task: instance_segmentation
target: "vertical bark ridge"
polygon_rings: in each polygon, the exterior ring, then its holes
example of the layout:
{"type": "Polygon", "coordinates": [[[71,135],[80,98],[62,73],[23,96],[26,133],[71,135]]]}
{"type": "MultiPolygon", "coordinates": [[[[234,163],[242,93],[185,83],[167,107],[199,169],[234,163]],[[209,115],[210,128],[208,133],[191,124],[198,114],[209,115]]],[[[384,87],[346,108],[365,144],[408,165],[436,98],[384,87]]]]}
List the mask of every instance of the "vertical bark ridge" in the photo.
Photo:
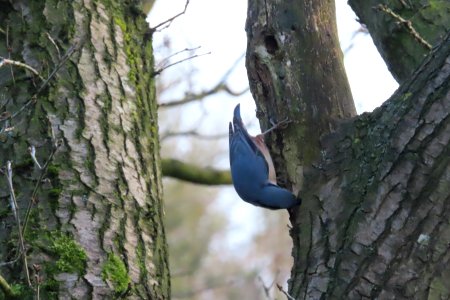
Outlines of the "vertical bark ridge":
{"type": "MultiPolygon", "coordinates": [[[[297,247],[315,250],[294,253],[296,269],[290,283],[290,290],[294,298],[302,294],[304,298],[359,299],[363,297],[371,298],[422,299],[437,297],[448,297],[449,291],[443,283],[450,262],[448,252],[450,225],[448,221],[450,189],[448,183],[450,175],[450,90],[449,86],[450,70],[450,48],[448,39],[432,53],[410,82],[406,82],[384,105],[371,114],[365,114],[343,125],[339,132],[323,140],[326,149],[324,159],[316,166],[316,170],[310,170],[309,187],[319,192],[305,192],[319,209],[312,222],[319,222],[311,237],[304,233],[293,242],[302,241],[297,247]]],[[[310,228],[309,221],[302,221],[298,218],[294,228],[310,228]]]]}
{"type": "MultiPolygon", "coordinates": [[[[45,70],[59,60],[56,48],[46,37],[45,27],[63,53],[72,43],[78,43],[79,49],[61,69],[48,90],[48,98],[40,97],[31,112],[47,122],[36,122],[35,118],[26,117],[28,142],[40,146],[40,153],[49,152],[51,135],[64,141],[59,148],[51,165],[55,197],[50,201],[44,196],[35,211],[38,215],[37,223],[33,223],[33,234],[39,234],[42,227],[68,233],[87,256],[86,264],[79,274],[55,270],[51,273],[44,267],[44,283],[56,283],[48,289],[47,297],[107,298],[124,294],[129,298],[167,299],[170,289],[165,237],[162,222],[162,194],[156,106],[152,73],[153,66],[151,40],[144,38],[148,25],[140,11],[131,5],[105,1],[80,0],[71,2],[48,0],[40,3],[14,2],[14,11],[8,16],[11,20],[20,16],[30,28],[27,32],[39,36],[35,44],[26,42],[20,46],[21,60],[45,70]],[[115,271],[125,267],[123,274],[111,274],[106,271],[109,263],[115,271]],[[48,58],[50,66],[42,66],[42,57],[48,58]],[[42,52],[33,49],[38,44],[42,52]]],[[[50,266],[58,259],[48,255],[33,255],[29,258],[33,262],[50,266]]],[[[26,156],[26,147],[21,146],[15,157],[26,156]]],[[[30,240],[35,254],[41,249],[30,240]]],[[[11,32],[12,40],[17,43],[15,32],[11,32]]],[[[25,144],[21,139],[14,146],[25,144]]]]}

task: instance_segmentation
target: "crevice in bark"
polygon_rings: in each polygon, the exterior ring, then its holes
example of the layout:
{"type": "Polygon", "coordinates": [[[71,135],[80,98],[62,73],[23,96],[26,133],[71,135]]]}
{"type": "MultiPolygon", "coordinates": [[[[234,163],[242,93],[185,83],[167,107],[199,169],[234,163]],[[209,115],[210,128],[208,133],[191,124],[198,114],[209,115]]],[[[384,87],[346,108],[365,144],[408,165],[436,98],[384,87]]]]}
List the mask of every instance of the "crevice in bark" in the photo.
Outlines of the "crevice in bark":
{"type": "MultiPolygon", "coordinates": [[[[323,159],[315,165],[321,168],[310,168],[305,185],[309,190],[303,190],[304,199],[318,199],[322,205],[313,208],[310,200],[305,201],[293,226],[305,227],[304,222],[298,219],[308,214],[319,220],[330,220],[327,237],[319,234],[308,237],[304,232],[292,230],[294,247],[313,248],[312,258],[302,256],[302,250],[294,252],[295,266],[311,261],[301,273],[293,270],[293,277],[290,282],[290,294],[294,296],[359,299],[363,295],[380,298],[426,298],[431,292],[431,286],[438,283],[443,270],[441,265],[429,261],[439,247],[431,244],[439,240],[447,250],[450,240],[450,234],[441,233],[440,239],[435,237],[440,229],[449,231],[449,223],[443,220],[450,212],[448,179],[450,175],[450,94],[449,90],[450,66],[450,34],[440,47],[436,48],[409,82],[405,82],[390,100],[371,114],[365,114],[345,123],[334,133],[325,137],[322,141],[325,147],[323,159]],[[322,265],[329,265],[329,261],[334,262],[334,268],[324,273],[317,272],[322,265]],[[323,290],[324,285],[327,289],[326,294],[323,290]]],[[[324,224],[313,226],[318,229],[324,224]]]]}

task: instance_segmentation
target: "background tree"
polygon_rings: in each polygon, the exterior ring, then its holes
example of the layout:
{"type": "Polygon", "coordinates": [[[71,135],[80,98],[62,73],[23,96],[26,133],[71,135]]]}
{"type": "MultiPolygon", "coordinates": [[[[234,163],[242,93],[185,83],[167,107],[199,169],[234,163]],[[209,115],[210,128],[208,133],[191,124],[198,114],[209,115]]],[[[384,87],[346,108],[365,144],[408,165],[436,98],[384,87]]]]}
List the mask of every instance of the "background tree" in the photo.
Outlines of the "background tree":
{"type": "Polygon", "coordinates": [[[0,1],[0,51],[1,59],[0,114],[0,164],[2,168],[0,184],[1,222],[0,246],[2,289],[6,295],[19,294],[20,300],[32,296],[44,299],[65,298],[94,299],[118,297],[135,298],[168,299],[170,287],[165,234],[163,225],[162,192],[158,132],[157,107],[154,88],[151,32],[137,1],[0,1]]]}

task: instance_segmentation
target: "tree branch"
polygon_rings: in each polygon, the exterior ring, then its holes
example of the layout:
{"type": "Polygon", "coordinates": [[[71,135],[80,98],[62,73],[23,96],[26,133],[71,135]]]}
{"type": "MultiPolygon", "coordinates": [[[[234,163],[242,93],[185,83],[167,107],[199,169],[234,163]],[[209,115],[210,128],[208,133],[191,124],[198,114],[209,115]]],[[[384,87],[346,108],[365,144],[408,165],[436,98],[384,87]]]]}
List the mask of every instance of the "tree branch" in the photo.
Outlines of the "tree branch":
{"type": "Polygon", "coordinates": [[[369,1],[349,0],[348,3],[352,8],[358,17],[361,23],[365,24],[372,38],[374,43],[395,79],[400,83],[408,79],[409,77],[420,64],[423,60],[424,56],[430,51],[429,45],[434,46],[438,44],[441,39],[449,29],[448,14],[450,7],[450,1],[439,1],[440,5],[422,5],[420,1],[401,1],[401,5],[394,1],[375,0],[369,1]],[[384,10],[381,5],[389,5],[390,8],[384,6],[384,10]]]}
{"type": "Polygon", "coordinates": [[[242,91],[236,92],[231,90],[227,85],[223,83],[219,83],[211,89],[194,94],[189,93],[183,98],[179,100],[173,101],[171,101],[164,103],[159,104],[159,107],[171,107],[179,105],[182,105],[190,102],[197,101],[201,100],[207,97],[217,93],[223,91],[233,96],[239,96],[247,92],[249,89],[247,88],[242,91]]]}
{"type": "Polygon", "coordinates": [[[170,132],[170,131],[161,135],[160,140],[161,141],[163,141],[169,138],[178,137],[187,137],[187,136],[205,140],[215,140],[225,138],[229,136],[229,135],[230,134],[226,133],[211,135],[207,135],[199,133],[198,131],[193,129],[193,130],[184,131],[180,132],[170,132]]]}
{"type": "Polygon", "coordinates": [[[174,159],[162,159],[162,166],[163,176],[170,177],[189,182],[198,184],[209,185],[228,185],[232,183],[230,171],[228,170],[218,170],[211,168],[203,168],[190,163],[182,162],[178,160],[174,159]]]}
{"type": "Polygon", "coordinates": [[[199,93],[186,93],[184,98],[177,100],[168,101],[164,103],[160,103],[158,107],[169,107],[186,104],[187,103],[201,100],[207,97],[222,91],[228,93],[229,95],[237,97],[242,95],[247,92],[250,88],[247,88],[241,91],[234,91],[225,83],[230,75],[235,69],[238,65],[240,61],[245,55],[241,55],[234,63],[229,69],[222,77],[221,79],[215,86],[208,90],[205,90],[199,93]]]}
{"type": "Polygon", "coordinates": [[[37,70],[30,66],[24,63],[5,58],[0,56],[0,67],[2,67],[4,65],[11,65],[23,68],[28,70],[38,77],[43,81],[45,81],[45,80],[40,74],[37,70]]]}
{"type": "Polygon", "coordinates": [[[10,192],[10,205],[14,215],[17,224],[20,250],[23,259],[24,269],[28,285],[31,287],[32,286],[31,282],[28,268],[28,264],[26,255],[27,255],[25,246],[24,237],[22,233],[22,228],[20,219],[18,211],[18,206],[13,185],[13,175],[12,171],[11,162],[7,160],[7,165],[5,175],[7,179],[8,185],[10,192]]]}
{"type": "Polygon", "coordinates": [[[207,53],[197,54],[193,55],[175,62],[167,65],[153,72],[152,76],[156,76],[160,74],[165,70],[171,67],[186,61],[189,60],[203,56],[211,54],[211,52],[205,52],[207,53]]]}
{"type": "Polygon", "coordinates": [[[183,11],[168,19],[162,22],[154,27],[150,28],[150,30],[152,33],[154,32],[160,27],[166,24],[168,24],[165,28],[169,26],[174,20],[182,15],[186,12],[190,0],[187,0],[184,7],[183,11]]]}
{"type": "Polygon", "coordinates": [[[4,278],[1,274],[0,277],[0,288],[4,293],[7,299],[10,299],[15,297],[16,296],[14,292],[9,284],[4,278]]]}
{"type": "Polygon", "coordinates": [[[405,19],[398,14],[397,14],[385,5],[379,4],[376,8],[381,11],[389,15],[396,20],[397,20],[398,24],[400,24],[406,27],[407,29],[416,40],[425,47],[429,50],[433,47],[422,37],[420,35],[413,26],[411,21],[405,19]]]}

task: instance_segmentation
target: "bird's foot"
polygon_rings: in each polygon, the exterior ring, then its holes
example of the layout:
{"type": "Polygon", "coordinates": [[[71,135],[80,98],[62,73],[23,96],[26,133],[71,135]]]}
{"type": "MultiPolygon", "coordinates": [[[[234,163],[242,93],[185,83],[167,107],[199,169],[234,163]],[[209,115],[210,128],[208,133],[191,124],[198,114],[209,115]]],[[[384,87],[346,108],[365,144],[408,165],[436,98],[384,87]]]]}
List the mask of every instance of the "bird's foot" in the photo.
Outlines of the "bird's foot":
{"type": "Polygon", "coordinates": [[[261,134],[261,135],[265,135],[269,133],[274,130],[279,129],[284,129],[286,128],[288,124],[292,122],[293,121],[288,119],[290,118],[287,118],[277,123],[275,123],[271,118],[270,121],[271,125],[272,123],[272,127],[262,133],[261,134]]]}

